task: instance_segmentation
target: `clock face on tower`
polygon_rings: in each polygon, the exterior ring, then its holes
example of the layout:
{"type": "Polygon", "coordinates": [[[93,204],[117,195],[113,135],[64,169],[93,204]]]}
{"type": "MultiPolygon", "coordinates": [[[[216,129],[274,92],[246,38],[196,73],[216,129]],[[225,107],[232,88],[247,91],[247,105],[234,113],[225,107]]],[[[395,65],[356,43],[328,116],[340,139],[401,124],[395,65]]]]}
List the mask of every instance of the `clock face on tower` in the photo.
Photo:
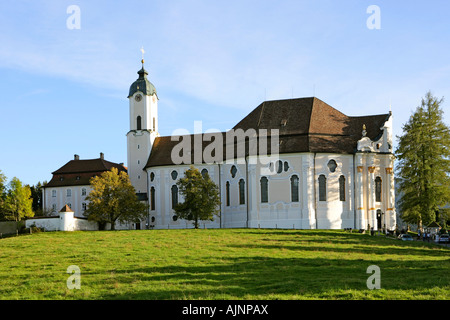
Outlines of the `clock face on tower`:
{"type": "Polygon", "coordinates": [[[138,94],[135,96],[135,100],[138,102],[142,100],[142,95],[138,94]]]}

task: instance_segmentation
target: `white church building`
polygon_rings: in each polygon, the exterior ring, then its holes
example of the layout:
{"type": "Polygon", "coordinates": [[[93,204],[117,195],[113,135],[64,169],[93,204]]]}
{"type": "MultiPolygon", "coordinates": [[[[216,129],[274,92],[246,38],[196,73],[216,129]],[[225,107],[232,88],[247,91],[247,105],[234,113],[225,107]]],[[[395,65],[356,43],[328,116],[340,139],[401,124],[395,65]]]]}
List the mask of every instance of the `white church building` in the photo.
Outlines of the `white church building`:
{"type": "Polygon", "coordinates": [[[347,116],[316,97],[269,101],[263,102],[229,131],[203,134],[185,134],[177,136],[160,136],[158,132],[158,96],[154,85],[150,82],[142,60],[142,68],[138,72],[139,77],[130,87],[128,96],[129,102],[130,129],[127,135],[127,168],[132,183],[141,199],[149,202],[148,220],[141,223],[151,228],[193,228],[192,222],[178,219],[173,209],[176,204],[183,201],[178,191],[177,181],[192,164],[219,185],[221,200],[220,216],[213,221],[202,222],[201,226],[207,228],[280,228],[303,229],[394,229],[396,225],[394,181],[394,160],[392,140],[392,113],[354,117],[347,116]]]}
{"type": "Polygon", "coordinates": [[[176,184],[191,164],[207,175],[219,186],[221,200],[220,215],[212,221],[201,222],[201,228],[278,228],[301,229],[382,229],[393,230],[396,224],[394,181],[394,160],[392,140],[392,113],[353,117],[344,114],[319,99],[314,97],[269,101],[264,101],[229,131],[203,134],[186,134],[174,136],[160,136],[158,132],[158,96],[154,85],[150,82],[142,59],[142,67],[138,72],[139,78],[131,84],[129,91],[129,130],[127,134],[127,166],[106,161],[101,153],[100,159],[80,160],[78,156],[54,173],[52,181],[44,189],[44,209],[56,211],[67,204],[79,218],[88,204],[85,199],[90,190],[88,178],[114,167],[127,171],[140,200],[149,202],[149,210],[147,220],[137,224],[129,224],[126,228],[153,228],[157,229],[192,228],[193,223],[178,218],[173,209],[176,204],[183,201],[176,184]]]}

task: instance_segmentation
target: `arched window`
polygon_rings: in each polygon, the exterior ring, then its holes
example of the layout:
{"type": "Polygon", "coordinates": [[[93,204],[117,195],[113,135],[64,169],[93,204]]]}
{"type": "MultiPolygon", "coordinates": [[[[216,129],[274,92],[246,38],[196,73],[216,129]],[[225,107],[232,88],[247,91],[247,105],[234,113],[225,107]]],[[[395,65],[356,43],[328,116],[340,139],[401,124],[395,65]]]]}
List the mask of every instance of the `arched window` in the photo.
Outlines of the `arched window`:
{"type": "Polygon", "coordinates": [[[245,181],[242,179],[240,179],[239,182],[239,203],[240,205],[245,204],[245,181]]]}
{"type": "Polygon", "coordinates": [[[267,203],[268,201],[268,181],[267,177],[262,177],[260,181],[261,187],[261,202],[263,203],[267,203]]]}
{"type": "Polygon", "coordinates": [[[325,175],[320,175],[318,179],[319,183],[319,201],[326,201],[326,179],[325,175]]]}
{"type": "Polygon", "coordinates": [[[299,202],[299,179],[297,175],[293,175],[291,178],[291,202],[299,202]]]}
{"type": "Polygon", "coordinates": [[[226,184],[226,206],[230,206],[230,182],[227,181],[226,184]]]}
{"type": "Polygon", "coordinates": [[[171,176],[173,180],[176,180],[178,175],[178,172],[174,170],[171,172],[171,176]]]}
{"type": "Polygon", "coordinates": [[[208,171],[205,167],[204,169],[202,169],[201,173],[204,179],[206,179],[206,178],[208,175],[208,171]]]}
{"type": "Polygon", "coordinates": [[[142,128],[141,120],[141,116],[138,116],[136,121],[137,123],[137,130],[141,130],[142,128]]]}
{"type": "Polygon", "coordinates": [[[382,179],[380,177],[376,177],[375,182],[375,198],[376,202],[381,202],[382,198],[382,179]]]}
{"type": "Polygon", "coordinates": [[[150,200],[151,210],[155,210],[155,188],[152,186],[150,189],[150,200]]]}
{"type": "Polygon", "coordinates": [[[340,201],[345,201],[346,196],[345,193],[346,193],[345,188],[345,178],[342,174],[339,179],[339,191],[340,201]]]}
{"type": "Polygon", "coordinates": [[[175,208],[175,207],[178,203],[178,189],[177,185],[173,185],[171,188],[172,198],[172,209],[175,208]]]}

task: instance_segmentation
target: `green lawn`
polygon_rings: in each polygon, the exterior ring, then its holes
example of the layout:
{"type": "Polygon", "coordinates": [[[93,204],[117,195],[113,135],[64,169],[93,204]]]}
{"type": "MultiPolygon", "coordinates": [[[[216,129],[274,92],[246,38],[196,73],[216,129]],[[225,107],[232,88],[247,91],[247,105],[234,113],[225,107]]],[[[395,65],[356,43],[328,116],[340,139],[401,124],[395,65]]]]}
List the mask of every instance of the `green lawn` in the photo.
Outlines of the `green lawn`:
{"type": "Polygon", "coordinates": [[[0,299],[277,299],[450,299],[450,249],[422,242],[405,242],[389,238],[337,231],[307,230],[276,230],[223,229],[219,230],[156,230],[77,232],[47,232],[0,239],[0,299]],[[69,275],[66,271],[70,265],[77,265],[81,271],[81,289],[68,290],[66,283],[69,275]],[[369,290],[365,283],[371,274],[365,273],[370,265],[377,265],[381,271],[381,289],[369,290]]]}

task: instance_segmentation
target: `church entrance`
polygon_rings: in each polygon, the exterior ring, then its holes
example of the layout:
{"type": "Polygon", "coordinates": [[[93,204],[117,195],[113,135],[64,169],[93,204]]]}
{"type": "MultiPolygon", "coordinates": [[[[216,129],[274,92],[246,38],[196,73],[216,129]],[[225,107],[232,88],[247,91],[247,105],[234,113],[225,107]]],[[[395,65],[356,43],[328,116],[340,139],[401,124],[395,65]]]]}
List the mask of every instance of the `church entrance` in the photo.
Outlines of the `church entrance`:
{"type": "Polygon", "coordinates": [[[377,230],[381,230],[382,228],[382,216],[383,214],[381,210],[379,209],[378,208],[376,215],[377,213],[377,230]]]}
{"type": "Polygon", "coordinates": [[[135,224],[136,230],[140,230],[141,229],[140,224],[140,222],[138,222],[135,224]]]}

